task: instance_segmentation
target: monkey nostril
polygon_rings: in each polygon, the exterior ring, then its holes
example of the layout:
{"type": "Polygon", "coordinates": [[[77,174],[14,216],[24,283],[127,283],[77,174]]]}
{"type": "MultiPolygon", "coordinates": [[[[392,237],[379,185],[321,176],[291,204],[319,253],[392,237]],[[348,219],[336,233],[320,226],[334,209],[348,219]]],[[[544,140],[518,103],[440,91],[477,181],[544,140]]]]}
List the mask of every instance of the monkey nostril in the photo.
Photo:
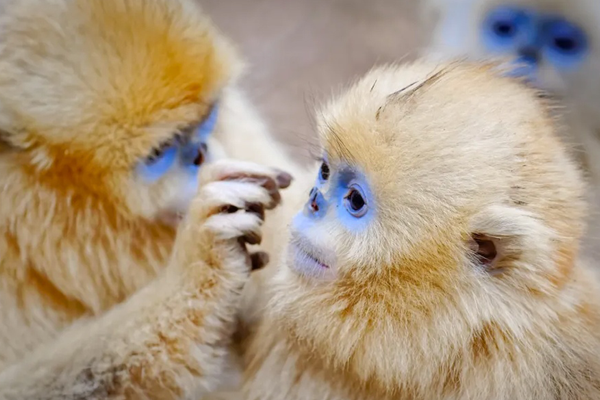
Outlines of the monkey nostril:
{"type": "Polygon", "coordinates": [[[319,208],[315,198],[311,200],[311,209],[315,212],[319,211],[319,208]]]}
{"type": "Polygon", "coordinates": [[[314,212],[318,212],[319,210],[319,206],[317,200],[318,191],[314,188],[313,188],[310,193],[309,198],[309,206],[310,210],[314,212]]]}
{"type": "Polygon", "coordinates": [[[203,144],[199,150],[196,157],[194,158],[193,163],[195,166],[199,166],[203,163],[205,158],[204,154],[206,145],[203,144]]]}

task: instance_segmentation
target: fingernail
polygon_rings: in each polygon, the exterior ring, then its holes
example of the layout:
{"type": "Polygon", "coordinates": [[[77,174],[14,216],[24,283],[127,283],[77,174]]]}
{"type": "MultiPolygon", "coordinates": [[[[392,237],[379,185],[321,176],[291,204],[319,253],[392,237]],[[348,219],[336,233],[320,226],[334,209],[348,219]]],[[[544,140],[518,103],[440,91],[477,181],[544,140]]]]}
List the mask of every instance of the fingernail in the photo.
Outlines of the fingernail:
{"type": "Polygon", "coordinates": [[[266,180],[261,180],[261,186],[262,186],[269,191],[272,191],[277,190],[278,182],[276,183],[274,180],[270,179],[264,179],[266,180]]]}
{"type": "Polygon", "coordinates": [[[262,240],[261,236],[257,233],[252,232],[247,234],[244,237],[244,241],[251,245],[253,245],[260,244],[262,240]]]}
{"type": "Polygon", "coordinates": [[[279,192],[277,191],[272,193],[271,194],[271,202],[264,207],[268,210],[271,210],[275,208],[281,201],[281,196],[279,192]]]}
{"type": "Polygon", "coordinates": [[[293,180],[293,178],[291,174],[282,171],[277,175],[276,180],[279,187],[284,189],[290,186],[290,185],[293,180]]]}
{"type": "Polygon", "coordinates": [[[256,270],[261,268],[268,264],[270,260],[269,256],[267,253],[263,252],[258,252],[253,254],[252,253],[251,258],[252,270],[256,270]]]}
{"type": "Polygon", "coordinates": [[[265,216],[265,212],[264,207],[262,204],[256,203],[251,203],[246,206],[247,211],[255,214],[258,215],[261,220],[264,220],[265,216]]]}

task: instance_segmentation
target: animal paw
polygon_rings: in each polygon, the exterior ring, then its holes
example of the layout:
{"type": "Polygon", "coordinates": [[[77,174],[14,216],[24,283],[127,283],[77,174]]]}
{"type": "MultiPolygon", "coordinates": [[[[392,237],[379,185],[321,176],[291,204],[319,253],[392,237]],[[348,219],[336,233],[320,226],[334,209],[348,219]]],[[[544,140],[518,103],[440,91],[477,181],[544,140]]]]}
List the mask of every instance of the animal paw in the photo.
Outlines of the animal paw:
{"type": "Polygon", "coordinates": [[[293,178],[288,174],[279,170],[262,166],[252,163],[223,160],[207,166],[201,173],[199,191],[189,210],[184,229],[193,235],[194,231],[198,233],[197,239],[201,247],[205,249],[205,261],[213,265],[219,263],[234,266],[241,266],[247,270],[260,268],[268,262],[268,255],[262,252],[248,253],[247,245],[260,244],[262,237],[261,226],[265,217],[265,211],[276,207],[281,201],[280,189],[287,188],[293,178]]]}

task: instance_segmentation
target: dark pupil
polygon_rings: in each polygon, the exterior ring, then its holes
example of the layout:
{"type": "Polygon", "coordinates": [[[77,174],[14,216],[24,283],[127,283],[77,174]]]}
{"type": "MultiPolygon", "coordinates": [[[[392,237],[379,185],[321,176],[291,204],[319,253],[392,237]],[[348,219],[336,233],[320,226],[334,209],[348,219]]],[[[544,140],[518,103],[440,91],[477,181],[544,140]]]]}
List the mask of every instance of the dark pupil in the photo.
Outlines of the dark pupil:
{"type": "Polygon", "coordinates": [[[514,34],[515,29],[513,25],[507,22],[496,22],[494,25],[494,30],[498,35],[505,36],[510,36],[514,34]]]}
{"type": "Polygon", "coordinates": [[[330,172],[328,165],[325,163],[323,163],[321,167],[321,176],[323,180],[327,180],[329,178],[330,172]]]}
{"type": "Polygon", "coordinates": [[[571,38],[555,38],[554,41],[555,46],[561,50],[570,51],[574,50],[577,46],[577,45],[576,41],[571,38]]]}
{"type": "Polygon", "coordinates": [[[362,209],[365,205],[365,202],[362,196],[358,191],[354,190],[350,193],[349,197],[349,201],[351,206],[354,211],[358,211],[362,209]]]}

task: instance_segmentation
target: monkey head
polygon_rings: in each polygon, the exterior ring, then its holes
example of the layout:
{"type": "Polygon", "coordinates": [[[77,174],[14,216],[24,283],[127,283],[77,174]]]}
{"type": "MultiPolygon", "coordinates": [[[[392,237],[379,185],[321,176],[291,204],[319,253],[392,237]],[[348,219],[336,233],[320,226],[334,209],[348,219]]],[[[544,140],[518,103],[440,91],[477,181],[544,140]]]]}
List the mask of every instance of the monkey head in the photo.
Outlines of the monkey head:
{"type": "Polygon", "coordinates": [[[67,298],[77,305],[69,312],[67,322],[86,312],[102,312],[141,288],[165,266],[170,257],[178,223],[196,192],[197,173],[206,160],[219,158],[244,145],[232,140],[248,131],[244,112],[253,114],[234,86],[241,65],[233,48],[208,21],[195,0],[20,0],[8,2],[0,18],[0,183],[3,198],[0,207],[0,233],[11,252],[5,252],[5,262],[20,271],[12,284],[35,304],[39,296],[35,289],[41,286],[56,309],[64,310],[67,298]],[[33,285],[27,271],[35,271],[39,286],[33,285]]]}
{"type": "Polygon", "coordinates": [[[568,1],[564,0],[459,0],[443,1],[433,0],[428,2],[437,13],[437,30],[430,50],[435,54],[476,58],[497,57],[511,60],[511,74],[521,77],[538,87],[569,98],[578,99],[582,102],[600,100],[597,94],[600,88],[593,77],[600,67],[600,52],[598,48],[600,12],[596,2],[587,0],[568,1]]]}
{"type": "Polygon", "coordinates": [[[210,135],[219,128],[219,106],[226,101],[226,87],[237,72],[239,65],[231,46],[218,35],[193,1],[184,0],[147,2],[139,0],[54,1],[42,4],[34,0],[10,3],[1,21],[0,76],[0,122],[5,159],[20,167],[33,182],[72,200],[72,211],[95,204],[115,209],[119,217],[172,223],[184,211],[195,192],[198,169],[209,158],[219,156],[220,151],[210,135]]]}
{"type": "MultiPolygon", "coordinates": [[[[350,378],[345,381],[398,394],[398,387],[417,392],[459,372],[484,379],[495,356],[506,360],[531,345],[549,352],[553,342],[543,338],[554,333],[556,315],[572,306],[559,301],[570,284],[583,225],[583,186],[578,172],[558,140],[545,105],[533,91],[506,77],[501,77],[492,66],[451,64],[440,66],[419,62],[405,67],[391,66],[375,69],[322,111],[318,128],[323,148],[322,166],[306,204],[293,221],[287,263],[274,278],[274,294],[269,309],[277,328],[293,339],[288,344],[333,372],[350,378]]],[[[538,373],[535,368],[521,374],[538,373]]]]}

